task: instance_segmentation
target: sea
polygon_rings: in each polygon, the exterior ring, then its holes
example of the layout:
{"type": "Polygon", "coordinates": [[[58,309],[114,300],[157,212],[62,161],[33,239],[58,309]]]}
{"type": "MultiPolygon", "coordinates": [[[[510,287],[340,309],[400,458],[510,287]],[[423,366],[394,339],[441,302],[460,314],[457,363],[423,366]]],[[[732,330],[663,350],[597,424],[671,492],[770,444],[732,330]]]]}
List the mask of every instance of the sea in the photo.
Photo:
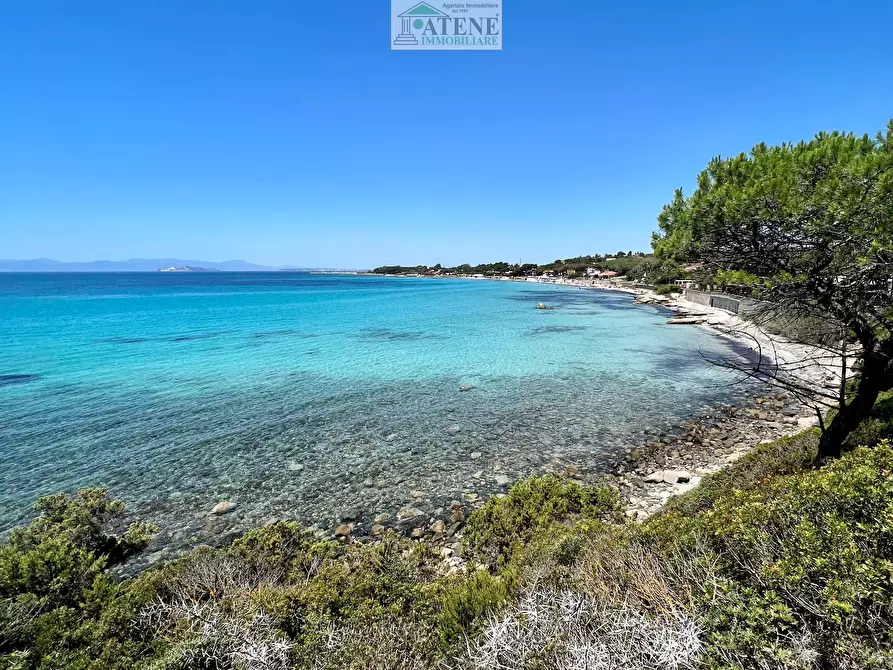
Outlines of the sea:
{"type": "Polygon", "coordinates": [[[480,500],[523,476],[555,472],[593,479],[645,436],[667,431],[712,404],[736,400],[748,390],[710,360],[740,355],[729,341],[698,327],[665,325],[670,313],[659,307],[635,305],[629,294],[524,282],[285,273],[0,274],[0,532],[27,521],[38,496],[100,486],[126,502],[130,514],[155,521],[161,529],[153,551],[172,553],[196,544],[220,542],[276,518],[329,530],[346,518],[368,527],[374,516],[412,506],[434,515],[456,501],[480,500]],[[208,513],[221,500],[236,504],[234,511],[219,518],[208,513]]]}

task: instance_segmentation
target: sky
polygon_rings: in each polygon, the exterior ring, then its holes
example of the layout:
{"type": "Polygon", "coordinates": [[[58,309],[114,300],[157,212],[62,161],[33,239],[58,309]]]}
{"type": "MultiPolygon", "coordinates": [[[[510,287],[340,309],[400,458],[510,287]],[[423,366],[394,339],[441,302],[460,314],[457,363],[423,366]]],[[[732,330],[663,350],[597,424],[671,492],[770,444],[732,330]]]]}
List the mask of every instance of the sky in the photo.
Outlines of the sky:
{"type": "Polygon", "coordinates": [[[166,257],[309,267],[367,268],[383,264],[452,264],[496,261],[544,262],[583,254],[648,249],[658,214],[678,186],[691,191],[698,173],[714,155],[735,155],[759,142],[797,141],[832,128],[874,134],[893,116],[893,2],[771,1],[767,2],[504,0],[503,52],[391,52],[389,0],[326,1],[166,0],[3,0],[0,23],[0,258],[52,258],[65,261],[166,257]]]}

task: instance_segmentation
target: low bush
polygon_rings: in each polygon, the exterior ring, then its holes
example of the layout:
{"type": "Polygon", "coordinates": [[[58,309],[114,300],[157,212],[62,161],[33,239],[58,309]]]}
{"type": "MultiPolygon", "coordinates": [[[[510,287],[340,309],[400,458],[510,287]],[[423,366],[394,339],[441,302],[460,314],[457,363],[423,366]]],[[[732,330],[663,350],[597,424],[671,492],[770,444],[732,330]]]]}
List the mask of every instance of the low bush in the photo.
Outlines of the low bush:
{"type": "Polygon", "coordinates": [[[644,531],[660,537],[678,553],[680,536],[697,538],[699,554],[714,557],[715,578],[700,584],[701,625],[705,635],[705,665],[710,668],[815,667],[841,668],[888,667],[893,663],[893,606],[893,448],[885,442],[872,449],[860,449],[823,469],[773,478],[750,490],[737,490],[717,498],[712,508],[692,518],[670,513],[654,520],[644,531]],[[679,532],[687,523],[689,532],[679,532]]]}
{"type": "Polygon", "coordinates": [[[138,522],[129,525],[118,535],[111,529],[122,524],[125,507],[102,490],[87,488],[73,497],[57,495],[41,498],[34,506],[39,515],[27,526],[13,530],[0,546],[0,667],[30,668],[35,667],[85,669],[130,668],[151,649],[151,643],[132,631],[130,623],[152,596],[152,589],[144,589],[147,579],[132,588],[123,587],[108,571],[146,546],[155,528],[150,524],[138,522]]]}
{"type": "Polygon", "coordinates": [[[474,555],[487,563],[504,565],[535,536],[558,525],[566,526],[579,521],[597,521],[619,523],[623,521],[623,505],[617,492],[607,486],[595,487],[584,486],[552,475],[532,477],[515,484],[503,498],[492,498],[480,509],[474,512],[469,518],[465,533],[465,540],[474,555]]]}
{"type": "Polygon", "coordinates": [[[853,449],[859,446],[871,446],[885,439],[893,440],[893,391],[881,395],[873,408],[871,416],[862,422],[848,437],[845,443],[846,448],[853,449]]]}
{"type": "Polygon", "coordinates": [[[683,289],[680,285],[674,284],[662,284],[655,287],[654,291],[658,295],[664,296],[672,294],[681,293],[683,289]]]}
{"type": "MultiPolygon", "coordinates": [[[[0,541],[0,668],[22,670],[200,670],[447,669],[508,667],[533,670],[612,667],[618,670],[849,669],[893,667],[893,449],[889,442],[858,449],[820,470],[812,468],[818,434],[815,430],[761,446],[723,471],[703,479],[700,487],[670,502],[662,512],[641,524],[627,522],[618,493],[611,488],[586,486],[554,476],[527,478],[470,515],[463,539],[470,564],[453,575],[429,547],[389,533],[380,542],[345,545],[322,539],[292,523],[279,523],[248,533],[228,547],[199,549],[130,578],[117,578],[114,568],[146,545],[154,527],[143,523],[124,524],[124,506],[98,489],[40,499],[37,518],[0,541]]],[[[889,429],[893,400],[885,396],[859,439],[871,439],[889,429]]]]}

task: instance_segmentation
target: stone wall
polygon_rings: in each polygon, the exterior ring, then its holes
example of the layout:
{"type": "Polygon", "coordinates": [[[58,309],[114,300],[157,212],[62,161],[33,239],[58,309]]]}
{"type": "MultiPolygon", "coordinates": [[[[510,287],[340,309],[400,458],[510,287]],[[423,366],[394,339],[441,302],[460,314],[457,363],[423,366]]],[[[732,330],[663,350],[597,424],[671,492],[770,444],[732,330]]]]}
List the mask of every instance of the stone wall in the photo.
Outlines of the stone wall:
{"type": "Polygon", "coordinates": [[[683,293],[684,298],[691,302],[724,310],[734,314],[743,313],[749,311],[758,303],[749,298],[718,293],[709,292],[690,289],[686,289],[683,293]]]}

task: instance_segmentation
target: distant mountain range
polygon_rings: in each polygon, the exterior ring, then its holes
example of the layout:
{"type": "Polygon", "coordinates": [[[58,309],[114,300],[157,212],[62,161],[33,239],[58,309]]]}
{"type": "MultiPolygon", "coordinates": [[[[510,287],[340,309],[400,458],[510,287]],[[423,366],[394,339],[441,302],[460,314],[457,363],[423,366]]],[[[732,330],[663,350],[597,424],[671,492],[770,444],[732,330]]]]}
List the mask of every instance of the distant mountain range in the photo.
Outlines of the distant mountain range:
{"type": "Polygon", "coordinates": [[[221,262],[215,262],[196,260],[186,260],[171,258],[160,259],[133,259],[122,261],[112,261],[102,260],[87,262],[62,262],[50,259],[14,260],[0,259],[0,272],[153,272],[174,267],[186,267],[235,272],[308,271],[314,268],[281,267],[263,266],[240,260],[233,260],[221,262]]]}

